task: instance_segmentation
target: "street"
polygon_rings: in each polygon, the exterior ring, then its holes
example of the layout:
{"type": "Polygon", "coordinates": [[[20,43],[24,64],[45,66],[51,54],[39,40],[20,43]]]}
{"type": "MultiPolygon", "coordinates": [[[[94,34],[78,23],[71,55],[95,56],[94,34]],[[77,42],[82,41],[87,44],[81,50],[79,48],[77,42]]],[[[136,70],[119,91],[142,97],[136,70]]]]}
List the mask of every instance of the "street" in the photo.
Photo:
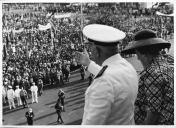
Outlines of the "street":
{"type": "MultiPolygon", "coordinates": [[[[67,111],[62,113],[62,117],[64,121],[64,124],[68,125],[71,124],[80,124],[81,122],[83,112],[84,102],[84,95],[85,91],[88,86],[88,80],[80,80],[81,76],[79,72],[71,74],[70,83],[67,83],[62,89],[65,93],[66,96],[65,101],[65,110],[67,111]]],[[[54,125],[56,124],[57,116],[54,106],[56,102],[58,97],[57,95],[59,88],[55,87],[50,89],[44,90],[44,94],[38,98],[39,102],[40,103],[37,103],[31,104],[31,99],[27,100],[31,108],[32,106],[33,111],[35,115],[34,121],[34,125],[54,125]]],[[[3,118],[4,120],[3,125],[25,125],[27,124],[25,116],[25,112],[29,109],[27,108],[23,109],[22,106],[15,109],[9,110],[9,106],[5,106],[3,109],[3,118]]],[[[86,78],[89,75],[87,74],[86,78]]]]}

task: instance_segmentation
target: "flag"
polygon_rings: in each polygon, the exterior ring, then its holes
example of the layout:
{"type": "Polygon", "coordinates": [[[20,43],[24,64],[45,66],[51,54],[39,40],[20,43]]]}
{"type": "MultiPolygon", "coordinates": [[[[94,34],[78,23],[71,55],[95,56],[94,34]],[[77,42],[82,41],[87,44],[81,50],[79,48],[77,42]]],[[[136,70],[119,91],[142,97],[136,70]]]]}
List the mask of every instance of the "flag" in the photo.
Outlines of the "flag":
{"type": "Polygon", "coordinates": [[[50,29],[51,28],[51,24],[49,22],[48,24],[44,26],[45,25],[38,24],[39,30],[43,31],[44,30],[50,29]]]}
{"type": "Polygon", "coordinates": [[[67,18],[71,17],[71,13],[67,13],[65,14],[58,14],[53,16],[57,19],[62,18],[67,18]]]}
{"type": "Polygon", "coordinates": [[[165,14],[158,11],[157,10],[156,15],[162,16],[166,16],[173,17],[174,16],[173,12],[172,14],[165,14]]]}

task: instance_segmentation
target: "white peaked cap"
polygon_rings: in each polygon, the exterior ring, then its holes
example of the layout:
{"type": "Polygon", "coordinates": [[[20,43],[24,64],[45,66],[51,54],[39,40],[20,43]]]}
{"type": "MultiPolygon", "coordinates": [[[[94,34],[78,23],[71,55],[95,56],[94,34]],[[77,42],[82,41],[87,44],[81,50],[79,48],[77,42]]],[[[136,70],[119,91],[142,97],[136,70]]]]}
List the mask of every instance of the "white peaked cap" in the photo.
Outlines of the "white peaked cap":
{"type": "Polygon", "coordinates": [[[92,25],[88,25],[83,28],[83,33],[88,39],[89,40],[96,42],[97,45],[101,45],[101,43],[108,45],[113,44],[111,43],[116,43],[121,40],[125,38],[126,34],[122,31],[113,27],[105,25],[97,24],[90,24],[92,25]]]}

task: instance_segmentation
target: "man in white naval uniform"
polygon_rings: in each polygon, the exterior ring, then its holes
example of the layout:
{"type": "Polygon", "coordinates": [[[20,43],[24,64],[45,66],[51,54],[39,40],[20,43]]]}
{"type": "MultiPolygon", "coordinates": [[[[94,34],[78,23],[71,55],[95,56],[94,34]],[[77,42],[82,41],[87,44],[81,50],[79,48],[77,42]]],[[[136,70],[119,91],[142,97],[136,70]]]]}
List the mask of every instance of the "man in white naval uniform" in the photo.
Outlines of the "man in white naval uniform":
{"type": "Polygon", "coordinates": [[[32,96],[32,103],[36,102],[37,104],[38,102],[38,88],[35,84],[35,82],[33,82],[30,90],[31,90],[32,96]]]}
{"type": "Polygon", "coordinates": [[[12,86],[8,86],[9,90],[8,88],[7,95],[9,106],[9,108],[11,109],[13,108],[11,107],[16,108],[14,101],[15,95],[15,93],[13,89],[12,90],[12,86]]]}
{"type": "Polygon", "coordinates": [[[85,104],[82,125],[134,125],[134,103],[137,95],[138,89],[138,79],[137,74],[135,70],[132,65],[120,56],[120,54],[117,54],[117,43],[125,37],[125,33],[115,28],[109,26],[103,25],[93,24],[86,26],[83,30],[83,34],[87,37],[89,42],[92,46],[91,50],[92,54],[92,58],[96,63],[88,59],[87,64],[81,63],[82,59],[81,54],[77,54],[77,61],[84,65],[88,66],[88,71],[95,75],[94,82],[87,88],[85,95],[85,104]],[[100,64],[103,68],[99,67],[100,64]]]}
{"type": "Polygon", "coordinates": [[[15,92],[15,98],[16,96],[18,106],[22,105],[21,99],[20,96],[20,92],[21,90],[17,84],[15,92]]]}

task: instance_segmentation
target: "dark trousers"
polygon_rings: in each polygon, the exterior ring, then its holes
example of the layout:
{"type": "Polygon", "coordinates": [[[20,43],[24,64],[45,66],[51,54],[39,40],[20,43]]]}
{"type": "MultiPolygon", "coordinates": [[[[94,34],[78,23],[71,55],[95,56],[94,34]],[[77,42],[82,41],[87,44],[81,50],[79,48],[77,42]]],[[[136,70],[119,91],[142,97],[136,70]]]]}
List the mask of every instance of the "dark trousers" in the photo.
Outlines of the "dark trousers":
{"type": "Polygon", "coordinates": [[[62,80],[57,79],[56,82],[56,86],[58,87],[62,86],[60,81],[62,80]]]}
{"type": "Polygon", "coordinates": [[[61,86],[64,85],[63,76],[60,77],[60,82],[61,86]]]}
{"type": "Polygon", "coordinates": [[[85,74],[81,73],[81,77],[83,81],[84,79],[85,74]]]}
{"type": "Polygon", "coordinates": [[[30,95],[32,95],[30,90],[28,88],[27,90],[27,97],[29,100],[32,96],[30,95]]]}
{"type": "Polygon", "coordinates": [[[61,116],[61,112],[62,111],[58,110],[56,111],[58,116],[57,121],[58,122],[62,121],[60,122],[63,123],[64,123],[61,116]]]}
{"type": "Polygon", "coordinates": [[[33,119],[29,119],[31,118],[27,119],[28,126],[29,125],[33,125],[33,119]]]}
{"type": "Polygon", "coordinates": [[[24,109],[26,104],[28,107],[28,104],[25,96],[21,96],[21,99],[24,109]]]}
{"type": "Polygon", "coordinates": [[[40,97],[43,93],[43,87],[39,87],[38,90],[38,94],[40,97]]]}
{"type": "Polygon", "coordinates": [[[68,83],[69,82],[69,72],[65,74],[65,79],[68,83]]]}

